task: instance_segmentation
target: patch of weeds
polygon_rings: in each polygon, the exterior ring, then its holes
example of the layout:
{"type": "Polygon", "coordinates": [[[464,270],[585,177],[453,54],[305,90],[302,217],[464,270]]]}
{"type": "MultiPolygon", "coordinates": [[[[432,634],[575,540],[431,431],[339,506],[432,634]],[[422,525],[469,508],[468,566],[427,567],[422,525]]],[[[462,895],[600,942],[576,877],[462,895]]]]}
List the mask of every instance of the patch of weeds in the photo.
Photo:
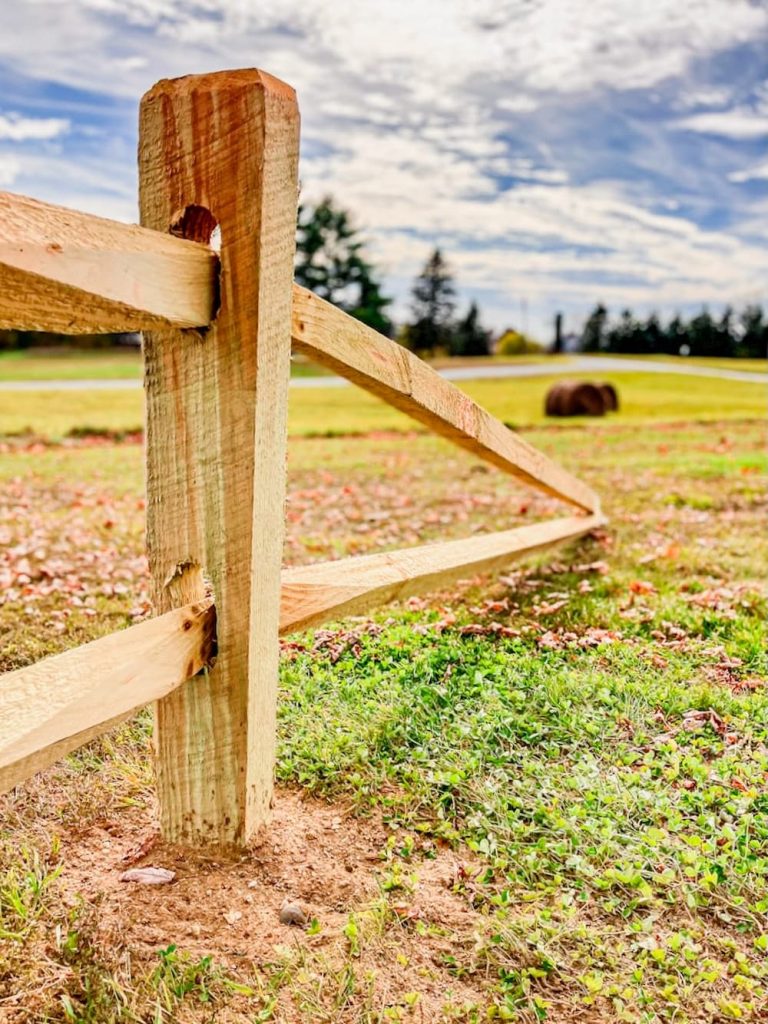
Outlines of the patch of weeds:
{"type": "Polygon", "coordinates": [[[3,860],[7,864],[0,882],[0,940],[21,942],[25,939],[46,907],[46,894],[61,871],[61,866],[56,863],[58,858],[58,841],[54,840],[48,857],[43,857],[38,850],[24,846],[14,849],[12,859],[9,851],[4,851],[3,860]]]}

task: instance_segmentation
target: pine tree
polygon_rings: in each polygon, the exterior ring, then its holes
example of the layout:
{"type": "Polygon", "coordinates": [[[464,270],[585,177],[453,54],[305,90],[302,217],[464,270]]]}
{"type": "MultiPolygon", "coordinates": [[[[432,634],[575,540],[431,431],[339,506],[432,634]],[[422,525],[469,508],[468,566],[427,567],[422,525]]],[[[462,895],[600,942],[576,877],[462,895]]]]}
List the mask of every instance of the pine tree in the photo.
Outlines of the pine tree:
{"type": "Polygon", "coordinates": [[[764,316],[762,308],[757,305],[750,305],[745,308],[739,319],[739,337],[737,343],[737,355],[748,358],[766,358],[768,354],[768,320],[764,316]]]}
{"type": "Polygon", "coordinates": [[[619,322],[611,327],[605,334],[605,347],[609,352],[628,353],[642,351],[642,327],[634,317],[630,309],[624,309],[621,314],[619,322]]]}
{"type": "Polygon", "coordinates": [[[734,317],[734,313],[733,309],[730,305],[726,306],[716,328],[718,338],[717,343],[718,351],[718,355],[729,357],[735,356],[737,349],[737,340],[733,321],[734,317]]]}
{"type": "Polygon", "coordinates": [[[676,355],[680,355],[682,346],[687,345],[687,329],[679,314],[676,314],[669,323],[664,331],[664,346],[663,351],[669,354],[676,355]]]}
{"type": "Polygon", "coordinates": [[[332,197],[326,197],[314,207],[299,206],[297,231],[295,273],[296,281],[380,332],[388,335],[392,334],[392,324],[384,311],[392,300],[382,295],[380,283],[376,280],[373,267],[363,255],[364,244],[346,211],[335,207],[332,197]]]}
{"type": "Polygon", "coordinates": [[[689,322],[687,329],[687,343],[690,349],[690,356],[716,356],[720,354],[720,331],[709,311],[706,308],[689,322]]]}
{"type": "Polygon", "coordinates": [[[458,356],[489,356],[490,342],[490,332],[483,328],[479,321],[479,310],[476,302],[472,301],[465,317],[457,323],[450,344],[451,354],[458,356]]]}
{"type": "Polygon", "coordinates": [[[665,343],[664,332],[657,314],[654,311],[649,317],[642,330],[643,336],[643,346],[641,351],[650,354],[655,354],[663,352],[665,343]]]}
{"type": "Polygon", "coordinates": [[[605,332],[608,314],[605,306],[600,302],[590,315],[584,325],[581,338],[583,351],[601,351],[605,344],[605,332]]]}
{"type": "Polygon", "coordinates": [[[435,249],[413,285],[411,306],[413,321],[408,325],[405,337],[408,345],[416,352],[433,352],[439,348],[450,348],[453,334],[453,315],[455,307],[455,291],[451,273],[439,249],[435,249]]]}

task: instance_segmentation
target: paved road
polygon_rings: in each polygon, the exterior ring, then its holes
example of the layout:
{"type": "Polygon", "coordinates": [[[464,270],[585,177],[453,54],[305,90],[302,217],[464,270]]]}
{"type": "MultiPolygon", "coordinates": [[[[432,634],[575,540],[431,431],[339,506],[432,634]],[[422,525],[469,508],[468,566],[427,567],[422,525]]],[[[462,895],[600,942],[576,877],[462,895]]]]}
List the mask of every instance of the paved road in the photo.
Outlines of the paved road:
{"type": "MultiPolygon", "coordinates": [[[[635,372],[670,374],[768,384],[768,373],[637,359],[619,359],[607,356],[582,357],[576,356],[566,361],[558,361],[536,364],[492,364],[481,366],[448,367],[439,371],[445,378],[456,381],[534,377],[547,375],[564,376],[578,372],[587,372],[599,375],[606,373],[635,372]]],[[[140,380],[48,380],[44,381],[0,381],[0,391],[66,391],[70,390],[109,391],[134,390],[141,386],[140,380]]],[[[292,377],[291,388],[318,388],[347,386],[348,382],[338,376],[292,377]]]]}

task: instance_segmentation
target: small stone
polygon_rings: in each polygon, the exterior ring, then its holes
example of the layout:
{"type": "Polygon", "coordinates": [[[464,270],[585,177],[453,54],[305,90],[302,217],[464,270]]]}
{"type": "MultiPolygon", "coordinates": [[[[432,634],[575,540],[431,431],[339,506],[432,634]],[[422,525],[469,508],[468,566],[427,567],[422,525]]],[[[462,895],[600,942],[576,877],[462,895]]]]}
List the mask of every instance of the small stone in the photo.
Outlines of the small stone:
{"type": "Polygon", "coordinates": [[[287,900],[285,900],[279,913],[279,920],[284,924],[293,926],[304,927],[307,923],[307,919],[306,915],[301,907],[298,903],[287,900]]]}
{"type": "Polygon", "coordinates": [[[157,885],[168,884],[174,881],[175,877],[175,872],[163,868],[147,867],[135,868],[124,871],[119,877],[120,882],[133,882],[143,884],[157,885]]]}
{"type": "Polygon", "coordinates": [[[235,910],[230,910],[225,913],[224,917],[228,924],[233,925],[237,923],[243,916],[242,912],[235,910]]]}

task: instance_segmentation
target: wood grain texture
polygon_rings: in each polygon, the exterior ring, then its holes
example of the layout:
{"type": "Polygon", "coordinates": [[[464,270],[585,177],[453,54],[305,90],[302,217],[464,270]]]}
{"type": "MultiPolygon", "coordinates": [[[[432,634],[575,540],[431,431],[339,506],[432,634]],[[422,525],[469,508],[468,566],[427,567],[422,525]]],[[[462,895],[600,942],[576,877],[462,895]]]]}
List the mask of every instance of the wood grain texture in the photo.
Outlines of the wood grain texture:
{"type": "MultiPolygon", "coordinates": [[[[170,693],[206,665],[211,657],[215,636],[215,611],[210,602],[187,606],[24,668],[0,676],[0,794],[132,715],[139,708],[170,693]]],[[[201,679],[189,683],[193,688],[201,679]]]]}
{"type": "Polygon", "coordinates": [[[214,217],[221,229],[220,310],[206,333],[166,331],[145,334],[145,384],[147,400],[147,546],[158,612],[200,597],[206,578],[213,587],[218,617],[218,659],[206,682],[180,689],[157,705],[155,732],[162,831],[168,839],[190,843],[242,844],[268,819],[272,795],[275,746],[280,577],[284,519],[287,390],[289,379],[291,295],[297,198],[298,114],[294,90],[260,70],[223,73],[159,82],[141,103],[139,156],[141,221],[148,227],[163,231],[190,205],[209,211],[213,218],[188,217],[189,234],[203,243],[214,217]]]}
{"type": "Polygon", "coordinates": [[[328,619],[367,611],[374,606],[426,592],[478,573],[501,569],[514,559],[557,544],[573,540],[604,524],[606,520],[600,513],[588,516],[574,516],[466,539],[430,544],[410,549],[348,558],[282,570],[280,629],[282,634],[315,626],[328,619]]]}
{"type": "Polygon", "coordinates": [[[528,444],[423,361],[401,346],[361,323],[302,287],[294,284],[293,296],[292,337],[294,349],[379,397],[435,432],[528,484],[588,512],[600,512],[599,498],[590,488],[528,444]]]}
{"type": "Polygon", "coordinates": [[[80,333],[125,332],[166,325],[189,327],[208,324],[216,304],[218,257],[209,248],[170,235],[74,211],[0,191],[0,328],[80,333]]]}

